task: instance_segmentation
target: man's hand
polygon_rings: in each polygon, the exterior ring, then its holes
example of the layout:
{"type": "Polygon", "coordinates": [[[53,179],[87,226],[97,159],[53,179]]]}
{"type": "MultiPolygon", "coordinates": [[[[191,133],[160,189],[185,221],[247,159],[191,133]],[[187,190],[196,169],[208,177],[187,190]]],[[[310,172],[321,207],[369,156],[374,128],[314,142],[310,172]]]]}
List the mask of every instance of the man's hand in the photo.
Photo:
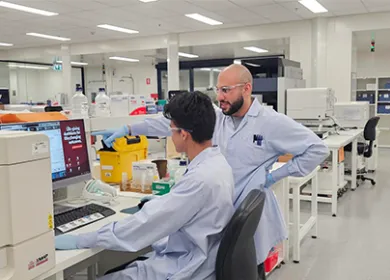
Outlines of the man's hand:
{"type": "Polygon", "coordinates": [[[103,135],[103,141],[107,147],[111,148],[113,144],[114,141],[118,138],[120,138],[129,135],[130,133],[129,127],[126,124],[124,127],[123,125],[120,129],[116,130],[107,130],[95,132],[90,135],[95,136],[101,135],[102,137],[103,135]]]}
{"type": "Polygon", "coordinates": [[[55,237],[55,248],[58,250],[73,250],[78,249],[77,244],[77,236],[73,235],[61,235],[55,237]]]}
{"type": "Polygon", "coordinates": [[[274,184],[275,184],[275,181],[271,173],[268,173],[266,178],[266,182],[264,186],[265,188],[269,188],[270,187],[274,184]]]}

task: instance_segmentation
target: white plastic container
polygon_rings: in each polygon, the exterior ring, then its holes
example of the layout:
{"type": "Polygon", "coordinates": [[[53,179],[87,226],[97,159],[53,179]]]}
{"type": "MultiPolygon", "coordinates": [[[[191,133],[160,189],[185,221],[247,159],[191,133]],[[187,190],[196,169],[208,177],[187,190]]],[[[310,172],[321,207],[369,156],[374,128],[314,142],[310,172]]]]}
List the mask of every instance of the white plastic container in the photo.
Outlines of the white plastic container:
{"type": "Polygon", "coordinates": [[[177,169],[175,173],[174,179],[176,184],[181,178],[182,178],[187,169],[187,161],[183,160],[180,161],[180,165],[177,169]]]}
{"type": "Polygon", "coordinates": [[[99,91],[98,95],[96,96],[95,103],[95,116],[98,117],[108,117],[111,115],[110,110],[110,98],[106,95],[105,90],[104,88],[100,88],[99,91]]]}
{"type": "Polygon", "coordinates": [[[110,106],[111,116],[128,116],[129,114],[129,95],[126,94],[114,93],[110,95],[110,106]]]}
{"type": "Polygon", "coordinates": [[[72,104],[71,109],[72,107],[72,111],[71,115],[73,119],[78,118],[88,118],[88,112],[89,108],[88,103],[88,99],[83,93],[82,88],[78,83],[76,86],[76,92],[72,98],[72,104]]]}

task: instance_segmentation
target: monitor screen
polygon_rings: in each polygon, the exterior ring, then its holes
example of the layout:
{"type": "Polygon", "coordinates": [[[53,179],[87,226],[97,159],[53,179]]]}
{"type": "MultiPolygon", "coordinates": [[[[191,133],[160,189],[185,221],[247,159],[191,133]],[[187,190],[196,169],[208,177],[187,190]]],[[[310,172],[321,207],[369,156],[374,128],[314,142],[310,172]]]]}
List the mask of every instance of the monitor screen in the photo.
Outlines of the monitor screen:
{"type": "Polygon", "coordinates": [[[50,145],[51,163],[53,187],[54,189],[62,187],[88,179],[91,173],[90,168],[87,145],[85,133],[85,129],[83,120],[69,120],[65,121],[57,121],[15,124],[4,124],[0,126],[0,130],[25,131],[34,131],[46,134],[50,140],[50,145]]]}

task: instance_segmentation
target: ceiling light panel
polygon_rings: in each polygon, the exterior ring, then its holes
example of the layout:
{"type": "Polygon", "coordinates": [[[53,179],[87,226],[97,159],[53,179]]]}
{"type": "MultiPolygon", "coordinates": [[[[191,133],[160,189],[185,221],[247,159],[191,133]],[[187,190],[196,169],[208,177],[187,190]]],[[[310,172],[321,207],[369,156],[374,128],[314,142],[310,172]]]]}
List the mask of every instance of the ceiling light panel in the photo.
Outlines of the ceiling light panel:
{"type": "Polygon", "coordinates": [[[197,13],[192,13],[194,14],[186,14],[185,16],[204,23],[206,24],[213,25],[219,25],[223,24],[222,22],[212,19],[197,13]]]}
{"type": "MultiPolygon", "coordinates": [[[[85,62],[84,62],[71,62],[71,65],[77,65],[84,66],[89,64],[85,62]]],[[[63,61],[56,61],[56,63],[61,63],[62,65],[63,61]]]]}
{"type": "Polygon", "coordinates": [[[38,37],[46,39],[56,40],[63,41],[69,41],[72,39],[68,38],[61,37],[49,35],[37,33],[26,33],[26,35],[31,36],[38,37]]]}
{"type": "Polygon", "coordinates": [[[59,13],[51,12],[47,11],[33,8],[25,6],[12,3],[4,1],[0,1],[0,7],[2,7],[16,10],[25,12],[30,13],[36,14],[44,16],[57,16],[58,14],[59,13]]]}
{"type": "Polygon", "coordinates": [[[182,52],[179,52],[178,55],[182,57],[191,58],[197,58],[200,56],[193,54],[186,53],[182,52]]]}
{"type": "Polygon", "coordinates": [[[123,57],[112,56],[114,57],[109,57],[109,59],[114,60],[124,61],[129,62],[139,62],[139,60],[137,59],[135,59],[123,57]]]}
{"type": "Polygon", "coordinates": [[[0,42],[0,46],[7,47],[13,46],[13,44],[9,43],[0,42]]]}
{"type": "Polygon", "coordinates": [[[315,0],[302,0],[298,2],[301,4],[311,11],[311,12],[316,13],[324,13],[328,12],[328,10],[318,2],[315,0]]]}
{"type": "Polygon", "coordinates": [[[101,24],[97,26],[97,27],[114,31],[116,31],[131,34],[136,34],[140,32],[138,31],[129,29],[115,26],[107,24],[101,24]]]}
{"type": "Polygon", "coordinates": [[[11,63],[7,65],[11,68],[17,68],[28,69],[43,70],[47,70],[51,67],[45,66],[28,65],[20,64],[11,63]]]}
{"type": "Polygon", "coordinates": [[[258,53],[266,53],[269,51],[267,50],[252,46],[250,47],[244,47],[244,49],[250,51],[258,53]]]}

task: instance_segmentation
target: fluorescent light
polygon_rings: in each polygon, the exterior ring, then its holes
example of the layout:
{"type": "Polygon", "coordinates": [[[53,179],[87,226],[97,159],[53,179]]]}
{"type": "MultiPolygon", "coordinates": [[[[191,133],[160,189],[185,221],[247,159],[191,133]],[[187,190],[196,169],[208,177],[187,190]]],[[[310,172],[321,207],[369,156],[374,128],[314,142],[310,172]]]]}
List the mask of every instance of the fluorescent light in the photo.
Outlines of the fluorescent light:
{"type": "MultiPolygon", "coordinates": [[[[71,65],[88,65],[88,63],[84,62],[71,62],[71,65]]],[[[58,63],[62,64],[62,61],[56,61],[56,63],[58,63]]]]}
{"type": "Polygon", "coordinates": [[[63,41],[68,41],[72,39],[61,37],[48,35],[37,33],[26,33],[26,35],[31,36],[32,36],[48,39],[63,41]]]}
{"type": "Polygon", "coordinates": [[[139,33],[139,31],[128,29],[111,25],[107,24],[102,24],[97,26],[98,27],[110,30],[126,33],[131,34],[135,34],[139,33]]]}
{"type": "Polygon", "coordinates": [[[112,56],[114,57],[109,57],[109,59],[114,60],[124,61],[129,62],[139,62],[139,60],[137,59],[135,59],[123,57],[112,56]]]}
{"type": "Polygon", "coordinates": [[[267,50],[252,46],[250,47],[244,47],[244,49],[250,51],[260,53],[266,53],[269,51],[267,50]]]}
{"type": "Polygon", "coordinates": [[[201,68],[198,70],[202,71],[206,71],[211,72],[209,71],[217,72],[221,72],[221,70],[216,68],[201,68]]]}
{"type": "Polygon", "coordinates": [[[151,2],[155,2],[159,0],[138,0],[141,2],[147,3],[151,2]]]}
{"type": "Polygon", "coordinates": [[[4,43],[0,42],[0,46],[9,47],[9,46],[13,46],[13,44],[9,43],[4,43]]]}
{"type": "Polygon", "coordinates": [[[27,65],[11,63],[7,65],[12,68],[19,68],[30,69],[43,70],[47,70],[51,67],[43,66],[27,65]]]}
{"type": "Polygon", "coordinates": [[[177,54],[182,57],[191,58],[197,58],[200,56],[192,54],[191,54],[180,52],[177,54]]]}
{"type": "Polygon", "coordinates": [[[218,21],[215,20],[199,14],[198,13],[194,13],[192,14],[188,14],[184,15],[195,20],[211,25],[219,25],[223,24],[222,22],[218,21]]]}
{"type": "Polygon", "coordinates": [[[311,11],[311,12],[316,13],[325,13],[329,11],[318,2],[315,0],[302,0],[298,2],[301,4],[311,11]]]}
{"type": "Polygon", "coordinates": [[[3,7],[17,10],[25,12],[37,14],[45,16],[55,16],[59,14],[57,13],[51,12],[33,8],[11,3],[4,1],[0,1],[0,7],[3,7]]]}
{"type": "Polygon", "coordinates": [[[261,67],[261,65],[247,62],[245,62],[245,64],[253,67],[261,67]]]}

